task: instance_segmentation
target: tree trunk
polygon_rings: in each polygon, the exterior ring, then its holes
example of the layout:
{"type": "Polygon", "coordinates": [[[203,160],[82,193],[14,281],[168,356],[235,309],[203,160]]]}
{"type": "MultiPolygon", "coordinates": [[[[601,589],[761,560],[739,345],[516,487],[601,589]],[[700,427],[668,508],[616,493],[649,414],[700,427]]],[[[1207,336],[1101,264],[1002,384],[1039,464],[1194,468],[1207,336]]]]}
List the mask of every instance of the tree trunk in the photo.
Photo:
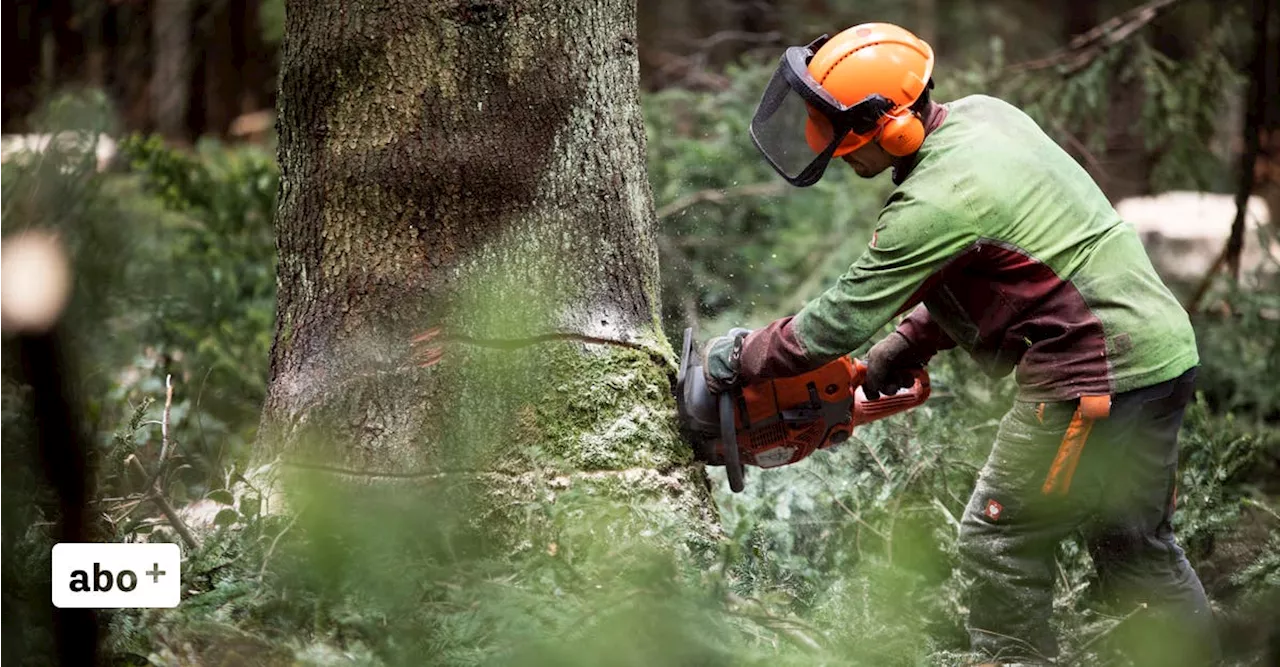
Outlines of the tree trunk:
{"type": "MultiPolygon", "coordinates": [[[[1280,96],[1273,92],[1267,96],[1260,120],[1260,143],[1258,159],[1255,165],[1255,185],[1258,195],[1264,199],[1268,207],[1270,224],[1273,232],[1280,232],[1280,96]]],[[[1262,80],[1269,82],[1280,80],[1280,16],[1273,9],[1271,21],[1261,33],[1266,37],[1266,50],[1263,60],[1262,80]]]]}
{"type": "Polygon", "coordinates": [[[110,7],[110,19],[106,27],[106,40],[112,47],[110,60],[111,68],[111,88],[114,98],[118,101],[123,127],[130,131],[150,131],[154,129],[151,97],[150,92],[154,59],[152,51],[154,28],[150,19],[151,13],[148,8],[127,4],[117,4],[110,7]]]}
{"type": "Polygon", "coordinates": [[[92,88],[103,89],[106,85],[107,48],[103,38],[103,27],[109,8],[101,6],[94,6],[86,10],[83,25],[86,48],[85,76],[87,84],[92,88]]]}
{"type": "Polygon", "coordinates": [[[196,66],[192,68],[190,99],[196,103],[189,106],[187,124],[194,136],[209,135],[224,136],[237,112],[238,84],[243,80],[233,60],[235,45],[240,36],[235,30],[227,2],[202,7],[193,32],[194,37],[189,48],[196,66]]]}
{"type": "Polygon", "coordinates": [[[1235,196],[1237,210],[1227,244],[1223,252],[1227,270],[1233,282],[1239,282],[1240,260],[1244,245],[1247,207],[1257,179],[1256,165],[1261,148],[1267,108],[1272,95],[1268,90],[1268,37],[1274,0],[1253,0],[1254,33],[1254,50],[1249,69],[1249,99],[1246,106],[1243,128],[1244,151],[1241,156],[1241,164],[1235,196]]]}
{"type": "Polygon", "coordinates": [[[937,0],[916,0],[916,15],[917,26],[915,31],[918,37],[931,45],[937,43],[937,25],[938,11],[937,0]]]}
{"type": "Polygon", "coordinates": [[[51,80],[52,88],[75,85],[80,82],[83,71],[85,51],[85,42],[82,30],[82,16],[78,15],[77,4],[71,0],[53,0],[50,4],[52,32],[55,46],[55,59],[54,74],[51,80]]]}
{"type": "Polygon", "coordinates": [[[40,85],[43,25],[43,12],[29,3],[17,3],[10,8],[3,23],[3,59],[3,75],[0,79],[3,99],[0,127],[5,134],[25,132],[27,128],[27,117],[36,107],[40,85]]]}
{"type": "Polygon", "coordinates": [[[262,41],[258,1],[236,0],[231,3],[230,12],[233,32],[236,36],[234,43],[234,60],[237,69],[241,74],[241,83],[238,93],[236,116],[258,111],[263,108],[261,94],[266,78],[263,72],[273,71],[271,54],[262,41]]]}
{"type": "Polygon", "coordinates": [[[489,507],[504,520],[510,544],[541,540],[537,521],[510,498],[555,498],[570,490],[624,502],[663,545],[706,544],[716,530],[704,473],[693,465],[672,424],[670,349],[658,326],[656,228],[644,165],[644,131],[639,107],[634,6],[625,0],[582,0],[562,3],[392,0],[380,3],[299,0],[287,6],[279,95],[278,312],[258,458],[331,485],[475,490],[469,508],[489,507]],[[424,357],[411,358],[410,337],[428,328],[438,331],[424,357]]]}
{"type": "Polygon", "coordinates": [[[156,0],[153,9],[153,70],[150,92],[152,112],[157,132],[167,138],[181,140],[186,138],[187,120],[187,110],[190,86],[189,48],[191,29],[191,0],[156,0]]]}
{"type": "Polygon", "coordinates": [[[695,38],[699,36],[701,28],[695,2],[687,0],[646,0],[640,3],[637,20],[639,57],[644,63],[643,73],[645,85],[649,88],[661,88],[693,78],[696,85],[700,80],[694,70],[697,66],[687,55],[695,38]]]}

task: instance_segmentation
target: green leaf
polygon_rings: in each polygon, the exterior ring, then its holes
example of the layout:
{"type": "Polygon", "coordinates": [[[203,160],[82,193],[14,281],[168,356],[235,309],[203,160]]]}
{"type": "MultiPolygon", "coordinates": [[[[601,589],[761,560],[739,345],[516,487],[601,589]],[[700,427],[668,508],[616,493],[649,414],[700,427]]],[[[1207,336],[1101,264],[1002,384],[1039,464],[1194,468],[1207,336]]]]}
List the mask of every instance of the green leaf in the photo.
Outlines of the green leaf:
{"type": "Polygon", "coordinates": [[[216,526],[223,527],[232,525],[238,521],[240,517],[239,513],[233,509],[227,508],[219,511],[214,520],[214,525],[216,526]]]}

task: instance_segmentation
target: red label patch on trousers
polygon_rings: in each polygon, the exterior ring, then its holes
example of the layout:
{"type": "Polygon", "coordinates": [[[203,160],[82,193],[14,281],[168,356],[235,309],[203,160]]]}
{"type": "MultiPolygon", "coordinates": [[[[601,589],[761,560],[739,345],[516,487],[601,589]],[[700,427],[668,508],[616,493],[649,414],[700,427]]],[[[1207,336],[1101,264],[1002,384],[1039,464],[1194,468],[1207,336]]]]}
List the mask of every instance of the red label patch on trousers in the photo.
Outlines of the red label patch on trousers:
{"type": "Polygon", "coordinates": [[[993,521],[998,520],[1003,510],[1002,505],[993,499],[988,499],[987,503],[984,510],[984,515],[993,521]]]}

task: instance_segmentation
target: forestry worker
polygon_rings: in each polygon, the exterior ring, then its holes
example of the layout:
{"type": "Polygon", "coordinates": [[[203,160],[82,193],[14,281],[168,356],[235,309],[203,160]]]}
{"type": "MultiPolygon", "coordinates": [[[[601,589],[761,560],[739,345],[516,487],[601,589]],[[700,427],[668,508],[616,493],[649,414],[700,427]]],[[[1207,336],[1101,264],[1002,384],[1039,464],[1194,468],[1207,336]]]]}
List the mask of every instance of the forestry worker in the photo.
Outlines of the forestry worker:
{"type": "Polygon", "coordinates": [[[1076,530],[1084,533],[1102,592],[1124,612],[1146,605],[1129,623],[1191,665],[1216,660],[1218,646],[1206,593],[1172,534],[1179,428],[1193,389],[1199,357],[1188,315],[1156,274],[1133,227],[1122,220],[1089,175],[1023,112],[1002,100],[976,94],[943,105],[930,100],[934,55],[930,45],[898,26],[872,22],[786,50],[753,118],[750,135],[765,158],[784,179],[801,188],[817,182],[832,158],[839,158],[866,179],[891,169],[895,187],[880,213],[868,246],[840,279],[799,311],[754,331],[715,338],[704,349],[704,373],[713,392],[814,370],[858,348],[900,314],[906,317],[868,352],[865,391],[871,399],[911,385],[910,369],[922,367],[939,351],[960,347],[996,378],[1015,372],[1018,398],[1003,419],[962,518],[959,546],[969,584],[967,625],[976,659],[1004,665],[1050,663],[1058,651],[1051,625],[1056,546],[1076,530]]]}

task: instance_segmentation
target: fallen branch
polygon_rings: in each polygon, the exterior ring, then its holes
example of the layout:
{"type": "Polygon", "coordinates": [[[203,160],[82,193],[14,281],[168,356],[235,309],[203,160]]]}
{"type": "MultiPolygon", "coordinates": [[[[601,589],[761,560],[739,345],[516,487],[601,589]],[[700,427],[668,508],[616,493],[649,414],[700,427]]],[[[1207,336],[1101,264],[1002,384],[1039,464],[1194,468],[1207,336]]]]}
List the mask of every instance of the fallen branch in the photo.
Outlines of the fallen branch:
{"type": "Polygon", "coordinates": [[[148,481],[144,484],[144,489],[157,486],[166,464],[169,453],[169,426],[173,393],[173,389],[171,381],[171,375],[166,375],[166,397],[161,424],[162,434],[161,450],[157,461],[156,470],[148,481]]]}
{"type": "MultiPolygon", "coordinates": [[[[191,549],[197,549],[199,545],[190,531],[171,505],[163,495],[156,480],[147,491],[147,498],[153,502],[165,516],[169,523],[179,535],[187,546],[191,549]]],[[[142,479],[147,478],[147,474],[141,463],[136,456],[130,455],[127,462],[142,479]]]]}

